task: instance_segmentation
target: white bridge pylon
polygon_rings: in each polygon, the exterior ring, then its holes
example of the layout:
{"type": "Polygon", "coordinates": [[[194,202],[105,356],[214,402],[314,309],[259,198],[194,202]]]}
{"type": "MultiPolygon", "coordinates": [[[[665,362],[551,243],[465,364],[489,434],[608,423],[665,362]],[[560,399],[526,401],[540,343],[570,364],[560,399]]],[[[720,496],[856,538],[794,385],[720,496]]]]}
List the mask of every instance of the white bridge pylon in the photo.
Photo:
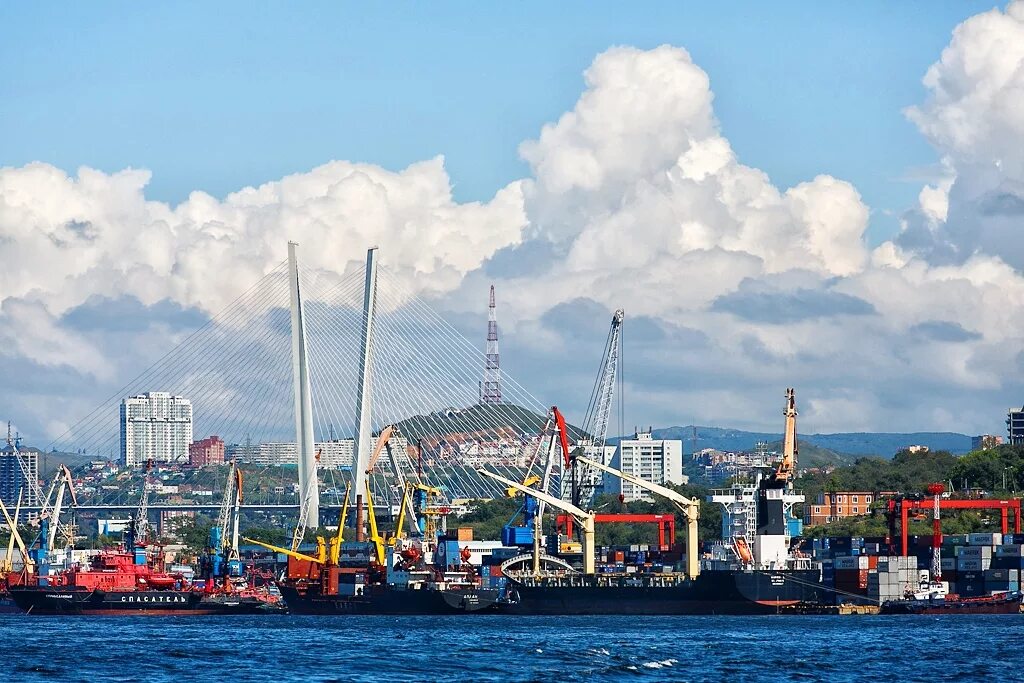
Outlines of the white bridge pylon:
{"type": "MultiPolygon", "coordinates": [[[[384,250],[370,249],[365,264],[348,263],[336,270],[309,266],[316,244],[288,244],[288,258],[272,268],[214,316],[205,316],[192,334],[176,333],[181,342],[128,382],[99,387],[110,396],[43,449],[86,455],[92,459],[118,461],[121,446],[118,420],[122,399],[150,392],[165,392],[191,401],[194,441],[216,436],[225,442],[227,456],[239,458],[246,470],[247,499],[299,506],[305,528],[335,523],[335,512],[321,515],[322,502],[336,510],[349,482],[361,493],[366,481],[379,508],[396,507],[401,496],[400,479],[417,480],[440,489],[449,504],[457,499],[492,497],[499,488],[476,471],[480,466],[519,482],[539,461],[533,456],[548,449],[542,435],[551,401],[540,401],[506,372],[502,377],[501,402],[483,403],[480,397],[481,375],[486,363],[486,339],[466,337],[420,295],[420,276],[407,269],[387,267],[384,250]],[[387,467],[371,468],[368,461],[382,430],[393,424],[387,467]]],[[[84,493],[81,504],[123,505],[138,501],[138,484],[125,481],[121,491],[84,493]]],[[[184,479],[193,490],[220,489],[224,474],[200,469],[184,479]]],[[[171,455],[171,462],[188,463],[188,449],[171,455]]],[[[466,322],[469,335],[480,326],[466,322]]],[[[480,320],[488,313],[481,305],[480,320]]]]}

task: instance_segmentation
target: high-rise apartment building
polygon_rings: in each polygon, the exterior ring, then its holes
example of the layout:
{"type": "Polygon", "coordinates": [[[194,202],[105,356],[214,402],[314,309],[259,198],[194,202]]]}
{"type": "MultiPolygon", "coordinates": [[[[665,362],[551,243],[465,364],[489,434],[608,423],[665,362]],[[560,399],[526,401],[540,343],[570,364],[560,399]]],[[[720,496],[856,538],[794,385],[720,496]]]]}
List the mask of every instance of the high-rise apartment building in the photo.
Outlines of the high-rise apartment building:
{"type": "Polygon", "coordinates": [[[122,399],[120,409],[121,463],[132,468],[151,459],[156,462],[175,462],[186,463],[189,459],[189,447],[193,440],[193,414],[191,400],[165,392],[150,392],[122,399]]]}
{"type": "Polygon", "coordinates": [[[1019,445],[1024,444],[1024,409],[1010,408],[1007,413],[1007,417],[1006,421],[1008,436],[1008,443],[1015,445],[1019,445]]]}
{"type": "Polygon", "coordinates": [[[9,443],[0,450],[0,497],[8,508],[13,510],[20,496],[23,506],[34,506],[39,504],[37,493],[38,489],[33,483],[38,484],[38,451],[27,449],[16,449],[13,443],[9,443]]]}
{"type": "MultiPolygon", "coordinates": [[[[683,474],[682,440],[654,440],[650,432],[637,432],[632,439],[622,439],[610,466],[650,482],[661,484],[688,484],[688,477],[683,474]]],[[[637,500],[650,500],[651,496],[644,489],[611,475],[605,475],[604,480],[604,492],[621,495],[626,502],[637,500]]]]}

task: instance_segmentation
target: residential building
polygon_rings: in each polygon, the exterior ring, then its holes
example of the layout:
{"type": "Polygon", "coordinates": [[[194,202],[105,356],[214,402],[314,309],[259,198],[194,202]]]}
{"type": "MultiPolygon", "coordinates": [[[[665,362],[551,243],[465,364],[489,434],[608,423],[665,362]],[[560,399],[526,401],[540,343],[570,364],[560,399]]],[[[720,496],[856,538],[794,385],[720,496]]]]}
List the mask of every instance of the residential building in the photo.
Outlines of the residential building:
{"type": "Polygon", "coordinates": [[[39,504],[38,494],[39,451],[35,449],[23,448],[16,448],[12,441],[0,449],[0,498],[12,511],[20,496],[23,506],[34,506],[39,504]]]}
{"type": "MultiPolygon", "coordinates": [[[[294,442],[267,442],[255,444],[232,444],[225,447],[225,459],[267,466],[297,465],[297,450],[294,442]]],[[[353,467],[355,460],[355,447],[353,438],[345,438],[316,442],[314,446],[319,455],[317,462],[320,469],[341,469],[353,467]]],[[[401,436],[392,436],[389,441],[389,446],[400,458],[400,462],[408,463],[408,438],[401,436]]]]}
{"type": "Polygon", "coordinates": [[[193,467],[201,467],[222,464],[225,460],[225,445],[223,440],[218,436],[214,435],[198,441],[191,443],[189,447],[189,465],[193,467]]]}
{"type": "Polygon", "coordinates": [[[988,450],[1004,443],[1004,437],[997,435],[981,435],[973,437],[972,438],[971,450],[988,450]]]}
{"type": "Polygon", "coordinates": [[[1008,435],[1008,443],[1015,445],[1024,445],[1024,406],[1020,409],[1012,408],[1008,410],[1006,422],[1008,435]]]}
{"type": "Polygon", "coordinates": [[[176,396],[166,392],[150,392],[122,399],[120,409],[121,463],[128,467],[137,466],[151,460],[155,462],[184,463],[189,460],[189,446],[193,440],[193,414],[191,401],[181,396],[176,396]]]}
{"type": "MultiPolygon", "coordinates": [[[[579,463],[576,474],[578,494],[583,507],[589,505],[595,497],[605,492],[605,474],[602,470],[579,463]]],[[[583,450],[583,456],[587,459],[607,465],[611,465],[614,460],[617,449],[614,445],[599,446],[588,442],[580,445],[583,450]]],[[[567,473],[560,482],[562,500],[572,501],[572,479],[567,473]]]]}
{"type": "Polygon", "coordinates": [[[871,504],[884,497],[895,495],[895,492],[845,491],[820,492],[813,503],[804,505],[804,525],[809,526],[825,524],[845,518],[869,514],[871,504]]]}
{"type": "MultiPolygon", "coordinates": [[[[635,433],[634,438],[621,440],[610,466],[653,483],[666,484],[688,484],[688,477],[683,474],[682,440],[654,440],[650,431],[635,433]]],[[[624,501],[651,500],[652,496],[642,488],[611,475],[605,475],[604,480],[604,492],[619,495],[624,501]]]]}

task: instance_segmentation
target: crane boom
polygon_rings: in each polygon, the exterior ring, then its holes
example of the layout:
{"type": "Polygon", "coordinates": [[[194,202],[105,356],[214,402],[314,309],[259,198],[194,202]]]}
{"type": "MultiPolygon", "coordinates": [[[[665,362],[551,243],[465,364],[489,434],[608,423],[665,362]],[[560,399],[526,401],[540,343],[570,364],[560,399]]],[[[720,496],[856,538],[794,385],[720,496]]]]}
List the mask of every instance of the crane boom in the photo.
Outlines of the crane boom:
{"type": "Polygon", "coordinates": [[[674,490],[656,483],[645,480],[635,475],[626,473],[607,465],[578,456],[579,460],[591,466],[609,473],[623,480],[670,500],[684,515],[687,519],[687,574],[692,578],[699,574],[698,550],[698,526],[700,502],[696,499],[687,497],[674,490]]]}
{"type": "Polygon", "coordinates": [[[242,537],[244,541],[260,546],[296,559],[317,563],[322,563],[323,559],[304,554],[291,549],[285,548],[247,537],[242,537]]]}
{"type": "MultiPolygon", "coordinates": [[[[570,503],[565,501],[546,492],[531,488],[491,472],[484,469],[478,469],[477,472],[481,474],[504,484],[508,487],[522,492],[572,515],[577,519],[583,528],[583,561],[585,574],[595,574],[594,537],[594,514],[583,510],[570,503]]],[[[535,546],[535,558],[534,571],[539,572],[539,546],[535,546]]],[[[534,524],[540,524],[539,520],[534,524]]]]}
{"type": "Polygon", "coordinates": [[[65,536],[65,544],[69,546],[73,545],[74,537],[73,531],[69,526],[60,524],[60,515],[62,511],[65,489],[70,493],[72,505],[77,505],[72,476],[70,470],[62,463],[55,478],[55,485],[58,485],[56,499],[48,514],[53,527],[47,540],[47,552],[53,552],[56,536],[58,532],[65,536]]]}
{"type": "MultiPolygon", "coordinates": [[[[624,314],[623,309],[617,309],[613,314],[604,352],[583,424],[584,432],[590,435],[590,440],[580,444],[584,453],[588,451],[601,459],[606,441],[620,356],[621,330],[624,314]]],[[[596,484],[583,465],[573,460],[572,467],[573,503],[578,504],[591,501],[596,484]]]]}
{"type": "Polygon", "coordinates": [[[775,476],[777,482],[788,482],[792,477],[796,464],[798,453],[796,426],[797,411],[795,404],[795,392],[793,388],[786,388],[785,426],[783,452],[783,458],[778,467],[775,476]]]}
{"type": "MultiPolygon", "coordinates": [[[[16,537],[16,526],[10,526],[11,532],[9,536],[8,545],[3,566],[3,571],[8,572],[12,571],[13,565],[13,554],[16,537]]],[[[22,496],[20,491],[14,515],[14,523],[15,525],[20,516],[22,496]]]]}
{"type": "Polygon", "coordinates": [[[620,348],[621,326],[624,319],[624,312],[621,308],[614,312],[612,319],[602,367],[598,379],[598,387],[593,418],[593,428],[590,432],[594,439],[594,446],[603,447],[606,440],[617,371],[620,348]]]}
{"type": "Polygon", "coordinates": [[[16,522],[11,517],[6,507],[0,498],[0,509],[17,544],[23,559],[23,563],[26,568],[31,568],[34,563],[25,543],[17,528],[16,522]]]}

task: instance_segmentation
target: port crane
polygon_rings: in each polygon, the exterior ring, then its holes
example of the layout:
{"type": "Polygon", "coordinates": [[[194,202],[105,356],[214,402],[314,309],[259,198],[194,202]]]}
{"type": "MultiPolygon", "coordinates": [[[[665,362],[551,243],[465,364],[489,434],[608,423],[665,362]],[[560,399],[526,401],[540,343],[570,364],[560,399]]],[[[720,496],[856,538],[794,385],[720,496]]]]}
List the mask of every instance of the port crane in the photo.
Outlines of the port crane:
{"type": "Polygon", "coordinates": [[[230,577],[237,577],[242,575],[241,563],[238,546],[239,538],[239,522],[240,508],[243,498],[243,473],[233,459],[229,464],[225,485],[225,491],[218,518],[217,524],[211,527],[209,541],[211,568],[211,574],[216,579],[222,579],[224,588],[230,588],[230,577]]]}
{"type": "MultiPolygon", "coordinates": [[[[624,315],[623,309],[617,309],[613,314],[600,367],[589,402],[583,425],[584,433],[591,435],[578,443],[575,454],[590,454],[597,459],[603,460],[616,379],[619,368],[621,331],[624,315]]],[[[574,456],[571,463],[570,470],[572,491],[571,498],[574,505],[590,505],[596,486],[592,470],[582,466],[574,456]]]]}
{"type": "Polygon", "coordinates": [[[670,488],[651,482],[609,466],[578,456],[581,460],[590,466],[595,467],[621,479],[669,500],[683,513],[687,521],[687,575],[691,578],[695,578],[699,573],[698,542],[698,526],[700,503],[697,499],[685,496],[670,488]]]}
{"type": "Polygon", "coordinates": [[[73,505],[77,504],[71,474],[65,465],[61,464],[45,497],[37,477],[33,475],[20,450],[21,437],[16,435],[12,437],[10,421],[8,424],[6,443],[11,449],[25,482],[29,489],[26,503],[30,505],[35,501],[41,504],[39,515],[42,530],[30,546],[34,547],[38,542],[48,550],[52,552],[55,538],[59,535],[64,538],[66,547],[73,547],[75,532],[73,525],[65,525],[59,519],[65,487],[70,491],[73,505]],[[53,513],[54,490],[59,486],[56,505],[57,513],[53,513]]]}
{"type": "MultiPolygon", "coordinates": [[[[73,548],[75,532],[74,525],[61,523],[60,516],[64,509],[65,493],[69,495],[73,506],[78,505],[72,476],[66,465],[60,464],[41,507],[38,521],[39,531],[23,552],[24,556],[31,560],[39,574],[48,574],[50,561],[54,554],[57,535],[62,536],[64,540],[64,550],[73,548]]],[[[14,520],[16,524],[20,510],[15,515],[14,520]]],[[[19,494],[19,509],[21,501],[19,494]]]]}
{"type": "MultiPolygon", "coordinates": [[[[595,529],[594,514],[583,510],[546,492],[538,490],[508,479],[484,469],[477,469],[479,473],[527,495],[535,497],[540,501],[571,515],[580,523],[583,531],[582,537],[583,555],[583,573],[589,575],[595,573],[595,529]]],[[[533,560],[533,570],[535,577],[540,575],[542,517],[540,513],[534,523],[536,531],[534,539],[533,560]]]]}
{"type": "Polygon", "coordinates": [[[796,423],[797,412],[795,402],[795,388],[786,388],[786,406],[784,410],[785,424],[783,451],[783,456],[774,475],[774,481],[778,484],[787,485],[793,477],[798,454],[796,423]]]}
{"type": "Polygon", "coordinates": [[[21,496],[19,496],[13,519],[1,498],[0,501],[0,509],[8,526],[10,534],[6,556],[3,564],[2,571],[8,573],[13,571],[13,550],[16,543],[22,557],[23,566],[26,573],[31,573],[34,569],[34,564],[31,556],[17,526],[17,520],[20,514],[21,496]]]}
{"type": "MultiPolygon", "coordinates": [[[[538,542],[542,533],[539,522],[544,516],[544,501],[529,494],[538,483],[541,491],[547,492],[551,491],[551,482],[557,468],[563,475],[570,470],[571,456],[567,433],[567,426],[563,415],[556,406],[552,406],[540,436],[538,450],[531,462],[531,469],[544,443],[548,444],[547,454],[541,474],[530,474],[516,487],[507,487],[508,497],[514,497],[521,492],[525,493],[523,504],[510,521],[502,530],[502,542],[506,545],[527,545],[538,542]],[[524,522],[518,526],[512,523],[521,514],[524,522]],[[557,448],[561,449],[561,462],[556,453],[557,448]]],[[[564,487],[560,478],[559,489],[564,492],[564,487]]]]}

